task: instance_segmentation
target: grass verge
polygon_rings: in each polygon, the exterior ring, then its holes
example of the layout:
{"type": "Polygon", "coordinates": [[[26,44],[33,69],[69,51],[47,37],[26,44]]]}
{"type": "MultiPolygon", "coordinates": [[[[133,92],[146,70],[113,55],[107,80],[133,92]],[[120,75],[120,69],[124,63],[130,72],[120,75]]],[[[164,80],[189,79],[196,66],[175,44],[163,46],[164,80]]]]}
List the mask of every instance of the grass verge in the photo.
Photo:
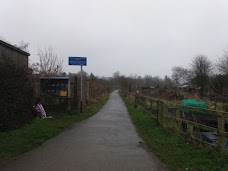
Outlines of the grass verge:
{"type": "Polygon", "coordinates": [[[188,143],[182,139],[170,133],[158,124],[155,119],[154,119],[142,110],[140,107],[136,108],[126,99],[124,99],[126,105],[133,122],[140,136],[144,141],[148,148],[152,150],[155,155],[164,163],[165,163],[170,170],[175,171],[183,171],[187,170],[196,171],[228,171],[228,152],[219,153],[205,149],[199,148],[193,145],[188,143]]]}
{"type": "Polygon", "coordinates": [[[35,119],[30,123],[19,129],[14,130],[6,132],[0,132],[0,166],[4,164],[8,161],[14,158],[18,155],[25,152],[29,151],[39,146],[44,142],[60,133],[63,129],[68,127],[75,123],[83,120],[93,115],[98,112],[108,99],[109,95],[109,93],[99,101],[95,103],[91,104],[89,108],[81,114],[72,114],[72,112],[66,112],[67,114],[63,113],[58,115],[54,115],[52,119],[35,119]]]}

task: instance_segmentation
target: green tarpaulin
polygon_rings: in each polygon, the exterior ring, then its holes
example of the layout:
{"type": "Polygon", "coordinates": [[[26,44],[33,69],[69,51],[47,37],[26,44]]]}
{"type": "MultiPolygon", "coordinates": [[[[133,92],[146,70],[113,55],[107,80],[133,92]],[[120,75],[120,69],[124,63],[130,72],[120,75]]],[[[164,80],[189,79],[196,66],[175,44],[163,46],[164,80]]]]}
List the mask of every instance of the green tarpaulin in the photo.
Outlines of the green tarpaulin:
{"type": "MultiPolygon", "coordinates": [[[[201,108],[206,109],[207,108],[206,103],[207,102],[199,102],[194,99],[189,99],[185,100],[182,100],[181,103],[182,106],[187,106],[201,108]]],[[[190,110],[182,109],[181,111],[185,112],[186,113],[196,113],[194,114],[198,113],[196,114],[203,114],[200,112],[194,112],[190,110]]]]}

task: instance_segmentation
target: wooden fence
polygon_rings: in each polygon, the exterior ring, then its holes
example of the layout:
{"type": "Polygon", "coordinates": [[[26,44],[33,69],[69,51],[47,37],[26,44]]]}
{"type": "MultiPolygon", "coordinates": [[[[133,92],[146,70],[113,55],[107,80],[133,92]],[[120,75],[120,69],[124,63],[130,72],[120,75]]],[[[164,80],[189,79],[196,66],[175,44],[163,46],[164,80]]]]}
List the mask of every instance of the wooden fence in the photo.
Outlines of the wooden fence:
{"type": "Polygon", "coordinates": [[[58,111],[62,111],[74,109],[76,110],[77,109],[78,99],[74,98],[66,97],[41,97],[41,102],[44,106],[45,110],[50,111],[54,111],[54,112],[58,111]]]}
{"type": "Polygon", "coordinates": [[[156,99],[125,91],[123,95],[129,99],[135,106],[139,105],[145,110],[153,117],[157,119],[157,120],[162,126],[168,130],[173,132],[181,136],[190,141],[199,145],[204,145],[221,150],[222,151],[228,148],[228,122],[226,122],[228,116],[228,112],[217,111],[213,110],[182,106],[175,106],[156,99]]]}

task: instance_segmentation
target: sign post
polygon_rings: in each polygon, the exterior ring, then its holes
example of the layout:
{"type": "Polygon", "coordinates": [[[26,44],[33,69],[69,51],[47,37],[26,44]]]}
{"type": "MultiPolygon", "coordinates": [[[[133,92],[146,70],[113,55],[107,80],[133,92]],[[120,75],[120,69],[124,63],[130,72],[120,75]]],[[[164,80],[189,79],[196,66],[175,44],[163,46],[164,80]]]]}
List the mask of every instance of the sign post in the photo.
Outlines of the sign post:
{"type": "Polygon", "coordinates": [[[85,57],[69,57],[69,65],[80,65],[81,67],[81,100],[80,107],[80,111],[82,114],[83,98],[82,88],[83,86],[83,79],[82,66],[86,66],[87,64],[87,58],[85,57]]]}
{"type": "Polygon", "coordinates": [[[82,93],[83,88],[82,90],[83,84],[83,77],[82,68],[82,64],[81,67],[81,98],[80,109],[80,113],[82,113],[82,109],[83,97],[83,91],[82,93]]]}

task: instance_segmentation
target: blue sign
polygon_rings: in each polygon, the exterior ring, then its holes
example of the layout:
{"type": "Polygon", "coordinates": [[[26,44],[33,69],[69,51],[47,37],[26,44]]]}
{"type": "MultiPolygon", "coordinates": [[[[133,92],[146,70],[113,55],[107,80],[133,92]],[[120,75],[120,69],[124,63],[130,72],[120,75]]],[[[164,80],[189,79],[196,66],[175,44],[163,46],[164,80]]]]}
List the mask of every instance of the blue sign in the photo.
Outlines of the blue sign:
{"type": "Polygon", "coordinates": [[[75,65],[86,66],[87,64],[87,58],[85,57],[69,57],[69,65],[75,65]]]}

